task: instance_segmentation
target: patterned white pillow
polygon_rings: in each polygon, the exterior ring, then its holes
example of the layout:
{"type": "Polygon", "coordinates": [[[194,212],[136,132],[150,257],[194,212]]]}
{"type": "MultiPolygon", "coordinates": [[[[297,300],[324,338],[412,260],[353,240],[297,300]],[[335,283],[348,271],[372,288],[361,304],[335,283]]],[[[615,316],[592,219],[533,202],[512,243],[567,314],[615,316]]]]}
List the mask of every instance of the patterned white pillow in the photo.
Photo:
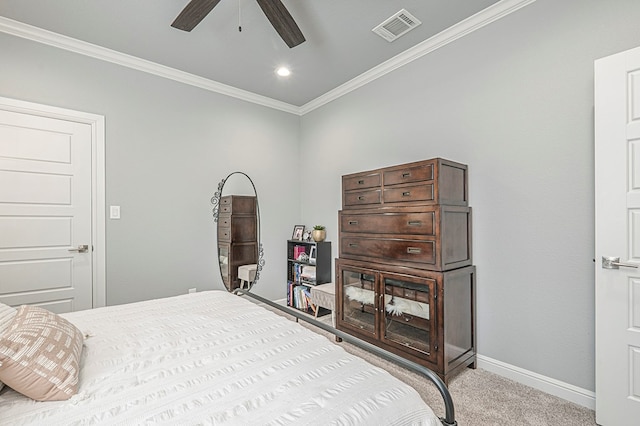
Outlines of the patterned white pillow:
{"type": "Polygon", "coordinates": [[[19,307],[16,314],[8,328],[0,337],[0,380],[13,389],[35,400],[44,401],[65,400],[77,393],[80,357],[83,345],[83,335],[74,325],[67,320],[41,307],[23,305],[19,307]]]}
{"type": "MultiPolygon", "coordinates": [[[[4,333],[15,316],[17,311],[16,309],[10,306],[0,303],[0,337],[4,333]]],[[[4,383],[0,380],[0,391],[4,387],[4,383]]]]}

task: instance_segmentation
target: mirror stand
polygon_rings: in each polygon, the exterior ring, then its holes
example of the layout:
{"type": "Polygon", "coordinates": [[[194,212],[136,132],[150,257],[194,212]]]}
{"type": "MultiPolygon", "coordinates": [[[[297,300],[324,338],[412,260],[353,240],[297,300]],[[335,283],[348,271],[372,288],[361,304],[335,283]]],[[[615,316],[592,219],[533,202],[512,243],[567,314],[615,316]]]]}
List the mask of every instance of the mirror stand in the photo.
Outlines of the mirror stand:
{"type": "Polygon", "coordinates": [[[218,189],[212,198],[214,220],[217,224],[217,238],[218,260],[222,281],[229,292],[246,286],[249,291],[258,281],[265,263],[264,252],[260,237],[260,218],[257,192],[254,184],[250,177],[244,172],[237,171],[231,173],[218,184],[218,189]]]}

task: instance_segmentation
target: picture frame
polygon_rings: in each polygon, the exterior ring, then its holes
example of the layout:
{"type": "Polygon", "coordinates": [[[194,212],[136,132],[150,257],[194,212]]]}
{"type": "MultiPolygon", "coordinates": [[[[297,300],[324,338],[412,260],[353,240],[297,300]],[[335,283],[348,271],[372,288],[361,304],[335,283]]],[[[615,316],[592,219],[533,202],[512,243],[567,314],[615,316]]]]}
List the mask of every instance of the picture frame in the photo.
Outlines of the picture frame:
{"type": "Polygon", "coordinates": [[[302,241],[303,235],[305,229],[305,225],[295,225],[293,231],[293,233],[291,239],[293,240],[302,241]]]}

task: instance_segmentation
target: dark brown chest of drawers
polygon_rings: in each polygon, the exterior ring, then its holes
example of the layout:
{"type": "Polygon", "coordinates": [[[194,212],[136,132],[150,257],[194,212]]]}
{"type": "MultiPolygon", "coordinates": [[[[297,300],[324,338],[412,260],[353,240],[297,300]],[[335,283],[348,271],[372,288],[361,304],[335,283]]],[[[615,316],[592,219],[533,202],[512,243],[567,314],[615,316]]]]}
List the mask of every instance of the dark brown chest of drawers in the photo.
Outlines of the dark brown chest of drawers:
{"type": "Polygon", "coordinates": [[[475,269],[472,265],[471,240],[471,209],[468,205],[468,178],[466,165],[438,158],[346,175],[342,177],[342,209],[339,213],[339,258],[336,262],[337,327],[432,369],[446,381],[453,374],[468,365],[475,366],[476,357],[475,330],[475,269]]]}
{"type": "Polygon", "coordinates": [[[256,196],[246,196],[230,195],[221,197],[217,229],[221,272],[225,287],[230,291],[239,287],[238,275],[238,267],[247,264],[256,264],[258,255],[257,232],[256,196]]]}
{"type": "Polygon", "coordinates": [[[461,164],[439,158],[346,175],[342,177],[342,209],[365,208],[398,207],[417,205],[432,205],[436,204],[468,206],[467,167],[461,164]]]}
{"type": "Polygon", "coordinates": [[[390,207],[362,210],[344,210],[339,213],[339,231],[340,237],[339,256],[344,259],[369,260],[412,268],[439,271],[471,265],[471,208],[462,206],[426,205],[410,207],[390,207]]]}

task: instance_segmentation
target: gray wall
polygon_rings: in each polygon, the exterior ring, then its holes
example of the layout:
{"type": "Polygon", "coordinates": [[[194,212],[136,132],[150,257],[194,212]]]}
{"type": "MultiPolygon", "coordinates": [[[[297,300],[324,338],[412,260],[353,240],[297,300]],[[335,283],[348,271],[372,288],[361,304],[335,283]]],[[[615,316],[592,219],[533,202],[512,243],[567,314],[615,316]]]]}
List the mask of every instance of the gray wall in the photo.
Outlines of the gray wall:
{"type": "Polygon", "coordinates": [[[640,3],[636,0],[539,0],[520,11],[432,53],[301,118],[0,33],[0,96],[106,115],[106,204],[122,205],[122,220],[107,222],[107,301],[114,304],[184,293],[189,288],[222,288],[215,260],[215,235],[209,200],[220,180],[233,170],[244,170],[254,179],[260,197],[266,265],[258,293],[273,299],[285,297],[284,243],[295,224],[325,224],[335,250],[341,174],[439,156],[470,164],[470,203],[474,209],[474,262],[478,267],[478,341],[480,354],[587,389],[594,390],[593,207],[593,60],[637,45],[640,41],[640,3]],[[303,183],[291,176],[300,176],[299,159],[305,164],[303,183]]]}
{"type": "Polygon", "coordinates": [[[539,0],[517,12],[428,55],[302,117],[302,158],[319,155],[315,179],[310,180],[302,196],[303,217],[307,223],[323,222],[328,228],[328,240],[337,241],[337,212],[340,207],[340,178],[342,174],[439,156],[465,163],[470,167],[470,204],[473,208],[473,238],[474,262],[477,266],[478,348],[482,355],[586,389],[594,390],[594,285],[593,60],[640,45],[640,2],[636,0],[605,2],[598,0],[539,0]]]}
{"type": "Polygon", "coordinates": [[[107,282],[107,301],[110,305],[185,293],[192,287],[202,290],[222,287],[216,259],[215,231],[210,202],[219,182],[232,171],[241,170],[250,175],[257,186],[262,214],[262,231],[267,263],[257,292],[266,297],[281,298],[285,287],[285,239],[291,235],[292,225],[300,221],[299,185],[296,179],[299,154],[299,117],[54,48],[6,35],[0,33],[0,96],[104,115],[106,119],[106,205],[121,205],[122,220],[107,220],[106,238],[107,282]]]}

